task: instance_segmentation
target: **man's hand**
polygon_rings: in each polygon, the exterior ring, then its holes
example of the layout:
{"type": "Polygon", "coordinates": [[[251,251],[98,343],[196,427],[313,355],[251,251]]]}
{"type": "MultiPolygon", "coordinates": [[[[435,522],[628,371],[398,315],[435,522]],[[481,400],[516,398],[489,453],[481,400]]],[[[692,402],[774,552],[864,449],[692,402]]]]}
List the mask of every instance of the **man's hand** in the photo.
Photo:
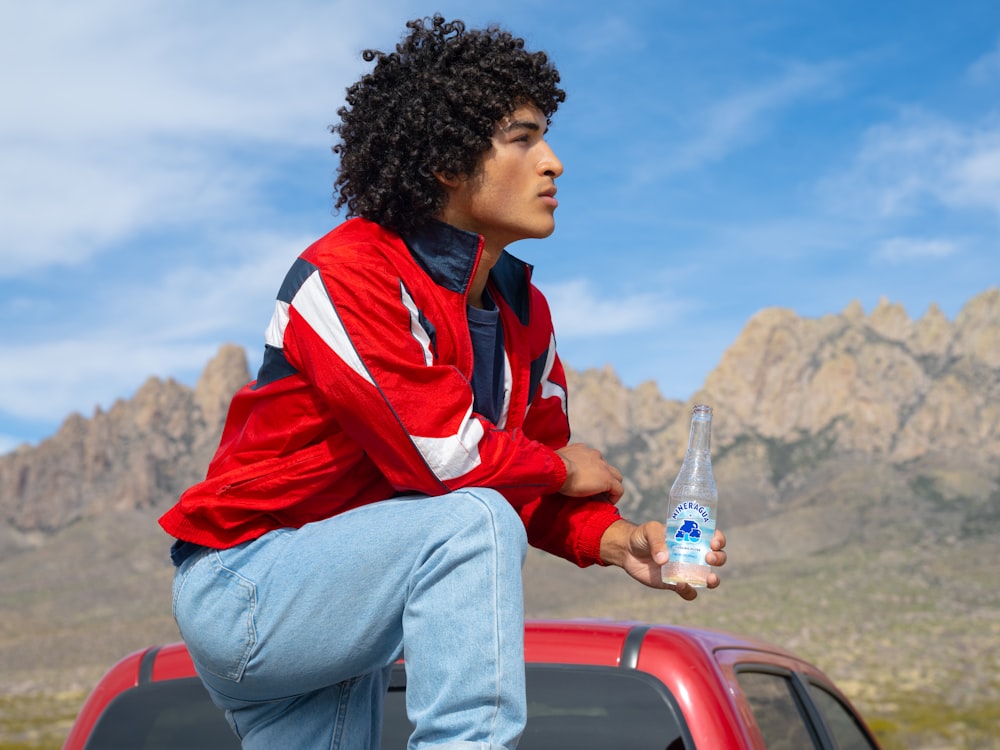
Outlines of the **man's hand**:
{"type": "Polygon", "coordinates": [[[613,504],[617,503],[624,491],[621,471],[606,462],[600,452],[582,443],[573,443],[556,451],[566,465],[567,478],[560,491],[564,495],[575,497],[586,497],[605,494],[613,504]]]}
{"type": "MultiPolygon", "coordinates": [[[[663,523],[652,521],[637,525],[623,519],[612,524],[602,536],[600,554],[605,563],[619,566],[635,579],[650,587],[674,590],[680,596],[686,600],[693,600],[697,595],[697,589],[685,583],[677,584],[665,584],[661,579],[661,566],[668,561],[669,556],[665,540],[665,527],[663,523]]],[[[719,567],[725,564],[727,556],[724,550],[726,542],[724,534],[717,528],[710,545],[712,550],[706,557],[706,562],[713,567],[719,567]]],[[[711,589],[719,586],[720,578],[713,572],[707,577],[707,587],[711,589]]]]}

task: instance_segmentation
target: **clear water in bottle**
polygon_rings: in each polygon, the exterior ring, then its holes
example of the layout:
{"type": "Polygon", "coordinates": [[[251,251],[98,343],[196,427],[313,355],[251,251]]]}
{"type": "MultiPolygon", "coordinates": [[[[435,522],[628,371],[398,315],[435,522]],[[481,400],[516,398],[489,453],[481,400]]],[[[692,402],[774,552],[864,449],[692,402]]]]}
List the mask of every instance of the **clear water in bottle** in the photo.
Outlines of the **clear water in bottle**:
{"type": "Polygon", "coordinates": [[[661,569],[662,580],[667,583],[687,583],[695,587],[705,587],[711,568],[706,561],[716,524],[718,496],[711,465],[710,446],[712,411],[708,405],[698,405],[693,408],[688,446],[683,463],[670,491],[669,512],[666,521],[666,538],[670,559],[661,569]]]}

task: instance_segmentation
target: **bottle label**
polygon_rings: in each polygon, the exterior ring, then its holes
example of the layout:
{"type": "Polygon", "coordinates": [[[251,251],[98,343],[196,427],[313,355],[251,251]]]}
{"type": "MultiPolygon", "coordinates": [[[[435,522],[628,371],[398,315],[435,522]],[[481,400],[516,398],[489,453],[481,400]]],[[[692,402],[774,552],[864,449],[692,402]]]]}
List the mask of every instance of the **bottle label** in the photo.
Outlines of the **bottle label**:
{"type": "Polygon", "coordinates": [[[715,520],[712,516],[711,509],[695,501],[688,500],[679,502],[667,520],[666,540],[669,548],[670,561],[674,563],[702,565],[707,565],[705,558],[711,549],[710,544],[715,528],[715,520]]]}

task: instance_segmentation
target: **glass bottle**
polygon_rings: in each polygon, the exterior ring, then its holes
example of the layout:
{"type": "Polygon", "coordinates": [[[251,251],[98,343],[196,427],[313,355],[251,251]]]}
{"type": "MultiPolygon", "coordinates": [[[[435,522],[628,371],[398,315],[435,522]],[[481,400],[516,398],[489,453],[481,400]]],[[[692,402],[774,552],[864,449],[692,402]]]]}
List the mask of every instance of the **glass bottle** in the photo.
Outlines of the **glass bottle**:
{"type": "Polygon", "coordinates": [[[666,538],[670,559],[662,568],[662,581],[669,583],[685,582],[695,587],[705,587],[711,567],[705,561],[716,526],[718,496],[710,460],[710,445],[712,410],[708,405],[697,405],[693,408],[688,446],[682,465],[669,493],[669,512],[666,523],[666,538]]]}

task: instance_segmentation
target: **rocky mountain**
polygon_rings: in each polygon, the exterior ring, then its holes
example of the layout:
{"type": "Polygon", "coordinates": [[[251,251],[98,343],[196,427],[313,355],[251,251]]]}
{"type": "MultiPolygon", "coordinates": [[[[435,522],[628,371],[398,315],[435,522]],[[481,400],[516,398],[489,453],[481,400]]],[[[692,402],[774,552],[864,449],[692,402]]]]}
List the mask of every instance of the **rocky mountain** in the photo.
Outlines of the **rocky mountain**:
{"type": "MultiPolygon", "coordinates": [[[[802,318],[787,309],[766,309],[755,315],[688,403],[663,399],[653,382],[627,389],[611,369],[568,372],[573,436],[601,448],[628,478],[622,513],[637,519],[661,517],[686,444],[691,405],[706,402],[714,407],[712,454],[731,559],[727,605],[697,604],[712,623],[780,639],[812,655],[839,643],[835,665],[854,675],[862,666],[856,641],[839,641],[869,616],[868,605],[912,619],[895,623],[904,635],[879,652],[882,658],[912,659],[926,644],[906,641],[915,621],[937,615],[937,605],[922,599],[927,583],[961,575],[967,608],[998,622],[997,593],[971,582],[974,549],[994,550],[1000,528],[1000,289],[993,288],[970,300],[952,322],[933,304],[917,321],[885,299],[867,316],[858,303],[819,319],[802,318]],[[799,577],[813,575],[806,591],[838,604],[827,632],[816,622],[817,600],[803,600],[797,609],[757,611],[756,592],[770,590],[778,601],[792,601],[799,586],[785,586],[783,576],[799,577]],[[894,598],[887,603],[880,588],[866,595],[863,611],[849,601],[833,570],[852,580],[868,564],[893,577],[894,598]],[[947,550],[947,562],[929,573],[920,568],[927,549],[947,550]]],[[[132,397],[87,417],[72,414],[53,437],[0,458],[0,693],[37,691],[68,682],[82,690],[124,648],[173,637],[166,595],[170,571],[156,518],[184,488],[201,478],[217,443],[229,398],[249,377],[245,352],[229,344],[221,348],[193,389],[171,380],[149,379],[132,397]],[[86,654],[72,652],[83,636],[92,644],[86,654]]],[[[529,615],[661,617],[662,599],[646,600],[605,571],[579,573],[559,561],[531,557],[526,573],[526,602],[529,615]]],[[[965,662],[978,667],[974,630],[939,648],[942,672],[965,662]]],[[[987,677],[970,681],[969,699],[998,702],[995,655],[987,677]]],[[[857,685],[861,697],[878,679],[866,679],[857,685]]],[[[941,676],[928,666],[925,683],[941,676]]]]}
{"type": "Polygon", "coordinates": [[[42,544],[47,536],[80,520],[110,512],[161,507],[169,503],[204,472],[217,444],[231,395],[249,379],[245,352],[237,346],[225,345],[206,367],[193,390],[172,380],[148,379],[130,400],[119,400],[107,411],[98,410],[88,419],[76,413],[67,418],[56,434],[35,447],[24,446],[0,459],[0,561],[19,549],[42,544]]]}
{"type": "MultiPolygon", "coordinates": [[[[621,466],[629,481],[625,513],[655,513],[678,468],[686,442],[690,404],[701,402],[714,406],[713,460],[731,524],[743,524],[820,499],[826,488],[825,474],[841,473],[844,466],[866,467],[907,483],[921,498],[996,496],[1000,472],[1000,289],[992,289],[971,300],[952,323],[933,304],[920,320],[910,320],[902,307],[883,300],[867,317],[856,302],[839,314],[811,320],[784,309],[766,309],[754,316],[688,405],[662,398],[653,382],[626,389],[610,368],[569,373],[574,438],[599,446],[621,466]]],[[[0,559],[80,519],[115,511],[166,506],[186,487],[201,477],[215,447],[231,394],[249,379],[245,352],[226,344],[208,365],[193,390],[172,380],[149,379],[133,396],[87,418],[72,414],[54,436],[35,447],[24,446],[0,460],[0,559]]]]}
{"type": "MultiPolygon", "coordinates": [[[[867,317],[856,302],[839,314],[806,320],[785,309],[766,309],[754,316],[691,401],[713,405],[713,463],[724,506],[719,516],[729,525],[768,524],[779,514],[786,525],[803,509],[821,507],[831,515],[867,501],[866,524],[879,507],[921,516],[960,502],[963,508],[962,520],[953,517],[946,527],[997,522],[1000,488],[1000,290],[993,289],[971,300],[951,324],[934,305],[917,321],[910,320],[901,306],[882,301],[867,317]]],[[[607,370],[572,375],[571,404],[575,436],[602,446],[631,480],[627,511],[639,516],[656,515],[678,467],[686,442],[689,406],[662,400],[651,383],[629,391],[607,370]]],[[[821,548],[841,541],[824,525],[821,548]]]]}

